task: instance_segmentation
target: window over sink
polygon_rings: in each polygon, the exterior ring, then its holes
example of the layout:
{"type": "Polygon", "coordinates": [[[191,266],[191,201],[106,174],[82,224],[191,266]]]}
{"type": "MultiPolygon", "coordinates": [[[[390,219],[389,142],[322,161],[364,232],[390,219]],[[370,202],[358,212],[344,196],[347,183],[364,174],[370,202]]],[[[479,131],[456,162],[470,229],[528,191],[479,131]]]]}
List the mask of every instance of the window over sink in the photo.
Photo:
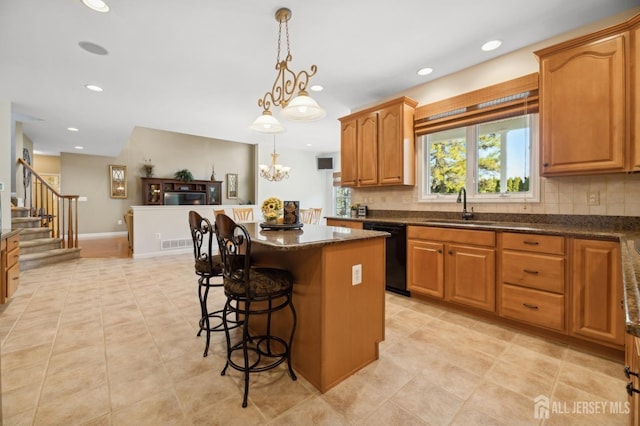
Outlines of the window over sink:
{"type": "Polygon", "coordinates": [[[463,187],[467,190],[467,197],[475,201],[508,202],[539,201],[538,182],[538,113],[533,113],[439,131],[422,136],[421,151],[421,201],[452,201],[463,187]]]}

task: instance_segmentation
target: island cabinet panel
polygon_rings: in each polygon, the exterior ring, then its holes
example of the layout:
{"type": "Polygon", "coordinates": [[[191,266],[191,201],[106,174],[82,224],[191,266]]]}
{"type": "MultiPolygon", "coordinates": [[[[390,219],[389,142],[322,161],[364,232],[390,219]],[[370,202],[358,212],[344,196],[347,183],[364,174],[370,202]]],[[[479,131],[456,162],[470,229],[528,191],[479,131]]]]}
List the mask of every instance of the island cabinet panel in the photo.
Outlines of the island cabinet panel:
{"type": "Polygon", "coordinates": [[[630,169],[631,159],[630,145],[628,141],[630,132],[628,84],[629,56],[629,34],[624,24],[535,52],[540,59],[540,77],[541,169],[542,176],[569,175],[620,172],[630,169]]]}
{"type": "Polygon", "coordinates": [[[621,253],[618,242],[578,239],[573,239],[572,280],[572,292],[573,296],[571,334],[598,342],[621,347],[624,342],[624,309],[622,289],[621,253]]]}
{"type": "Polygon", "coordinates": [[[505,232],[500,235],[502,249],[500,254],[499,305],[498,310],[501,316],[566,333],[566,275],[565,238],[561,236],[505,232]]]}
{"type": "MultiPolygon", "coordinates": [[[[325,392],[366,365],[378,359],[378,343],[384,340],[385,282],[385,236],[294,250],[276,250],[261,244],[258,240],[252,241],[252,262],[257,266],[272,266],[290,270],[295,277],[293,301],[297,314],[297,326],[292,347],[293,368],[296,373],[302,376],[321,391],[325,392]],[[352,285],[352,266],[362,265],[362,279],[360,284],[352,285]]],[[[272,315],[272,331],[277,335],[287,339],[291,330],[291,313],[286,308],[272,315]]],[[[255,318],[250,327],[258,329],[265,326],[264,319],[255,318]]]]}
{"type": "Polygon", "coordinates": [[[434,297],[488,311],[495,311],[495,232],[431,227],[407,226],[407,289],[414,293],[426,296],[434,297]]]}
{"type": "Polygon", "coordinates": [[[362,111],[341,118],[341,185],[351,187],[363,187],[401,185],[415,185],[415,147],[413,127],[414,111],[417,103],[409,98],[401,97],[362,111]]]}

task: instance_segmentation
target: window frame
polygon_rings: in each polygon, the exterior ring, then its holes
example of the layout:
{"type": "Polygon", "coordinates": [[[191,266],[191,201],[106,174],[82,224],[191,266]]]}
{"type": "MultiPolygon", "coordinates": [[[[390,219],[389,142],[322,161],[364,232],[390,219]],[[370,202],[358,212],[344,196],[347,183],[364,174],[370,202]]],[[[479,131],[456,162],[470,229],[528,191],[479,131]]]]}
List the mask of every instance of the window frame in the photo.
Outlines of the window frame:
{"type": "MultiPolygon", "coordinates": [[[[530,151],[530,165],[529,188],[527,192],[512,193],[508,192],[492,193],[479,193],[476,186],[477,182],[478,163],[477,152],[477,126],[484,123],[480,122],[460,127],[466,129],[467,142],[465,187],[467,196],[467,200],[471,200],[475,203],[540,203],[539,148],[539,113],[529,113],[530,151]]],[[[457,194],[429,194],[428,169],[429,155],[428,150],[429,134],[422,134],[418,146],[418,170],[420,178],[419,183],[419,197],[418,202],[442,202],[447,203],[456,202],[457,194]]],[[[485,123],[500,120],[486,120],[485,123]]]]}

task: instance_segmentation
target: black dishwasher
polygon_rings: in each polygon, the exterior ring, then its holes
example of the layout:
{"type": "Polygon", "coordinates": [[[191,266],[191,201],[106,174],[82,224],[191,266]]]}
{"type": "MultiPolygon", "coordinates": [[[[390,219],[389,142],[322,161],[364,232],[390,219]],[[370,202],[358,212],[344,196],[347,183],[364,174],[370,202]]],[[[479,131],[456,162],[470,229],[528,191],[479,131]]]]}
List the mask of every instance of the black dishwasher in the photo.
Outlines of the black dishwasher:
{"type": "Polygon", "coordinates": [[[407,296],[410,296],[410,292],[406,288],[406,224],[375,222],[364,222],[363,229],[387,232],[392,236],[386,238],[386,290],[407,296]]]}

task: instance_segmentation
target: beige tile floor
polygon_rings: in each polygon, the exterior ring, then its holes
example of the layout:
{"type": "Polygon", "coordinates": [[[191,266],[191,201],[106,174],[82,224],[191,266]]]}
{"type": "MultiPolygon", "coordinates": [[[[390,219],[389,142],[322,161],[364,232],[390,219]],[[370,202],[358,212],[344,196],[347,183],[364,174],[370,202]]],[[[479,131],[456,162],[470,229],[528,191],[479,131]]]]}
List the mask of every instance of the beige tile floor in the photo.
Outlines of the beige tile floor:
{"type": "MultiPolygon", "coordinates": [[[[301,377],[293,383],[283,369],[252,376],[249,407],[241,409],[241,376],[235,370],[222,377],[219,373],[224,362],[221,336],[216,335],[208,358],[201,357],[205,339],[195,337],[199,311],[191,255],[150,259],[81,259],[22,273],[20,288],[11,302],[0,310],[0,336],[2,340],[2,405],[4,425],[219,425],[312,425],[577,424],[582,425],[627,424],[626,414],[610,414],[617,401],[626,401],[622,363],[596,357],[567,346],[524,334],[500,325],[489,324],[436,305],[388,294],[386,312],[386,340],[380,345],[380,359],[326,393],[321,394],[301,377]],[[547,421],[534,418],[534,398],[540,394],[550,398],[552,411],[547,421]],[[606,402],[605,413],[576,414],[576,408],[592,411],[596,401],[606,402]]],[[[219,290],[211,296],[212,303],[221,303],[219,290]]]]}

